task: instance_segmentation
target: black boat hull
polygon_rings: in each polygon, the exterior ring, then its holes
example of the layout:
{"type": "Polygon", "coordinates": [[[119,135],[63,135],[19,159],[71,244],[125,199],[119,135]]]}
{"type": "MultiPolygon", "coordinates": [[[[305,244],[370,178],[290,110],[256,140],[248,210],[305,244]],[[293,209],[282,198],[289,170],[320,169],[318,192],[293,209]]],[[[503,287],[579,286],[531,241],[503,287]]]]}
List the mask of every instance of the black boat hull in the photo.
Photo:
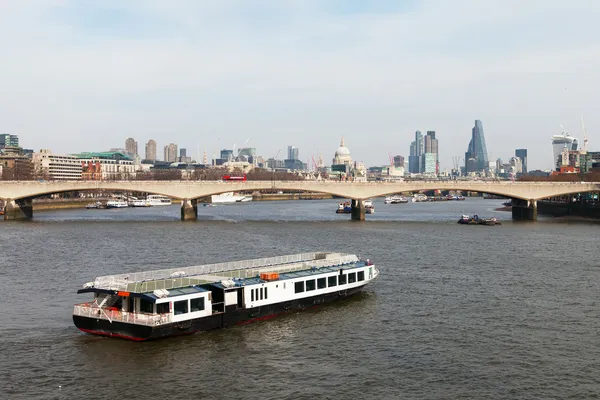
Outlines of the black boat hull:
{"type": "Polygon", "coordinates": [[[73,321],[77,328],[84,332],[92,334],[138,341],[152,340],[174,336],[184,335],[242,324],[273,318],[281,314],[300,311],[354,295],[363,289],[364,285],[358,287],[326,294],[248,309],[240,308],[228,310],[224,313],[219,313],[204,317],[178,322],[153,326],[132,324],[115,321],[111,322],[105,319],[97,319],[88,317],[73,315],[73,321]]]}

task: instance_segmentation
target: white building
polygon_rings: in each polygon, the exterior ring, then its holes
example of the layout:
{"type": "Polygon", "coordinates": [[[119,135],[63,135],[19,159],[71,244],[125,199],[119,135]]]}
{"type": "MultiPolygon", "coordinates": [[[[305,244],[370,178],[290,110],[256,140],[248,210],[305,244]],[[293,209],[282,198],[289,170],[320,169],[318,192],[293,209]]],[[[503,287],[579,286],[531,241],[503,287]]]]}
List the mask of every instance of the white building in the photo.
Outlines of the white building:
{"type": "Polygon", "coordinates": [[[83,179],[88,180],[125,180],[133,178],[140,167],[132,158],[121,152],[110,152],[98,152],[82,153],[74,155],[83,167],[83,179]]]}
{"type": "Polygon", "coordinates": [[[68,155],[58,155],[52,154],[50,150],[46,149],[41,149],[40,152],[33,153],[32,160],[34,167],[34,174],[40,178],[54,180],[82,180],[82,164],[80,159],[74,156],[68,155]]]}

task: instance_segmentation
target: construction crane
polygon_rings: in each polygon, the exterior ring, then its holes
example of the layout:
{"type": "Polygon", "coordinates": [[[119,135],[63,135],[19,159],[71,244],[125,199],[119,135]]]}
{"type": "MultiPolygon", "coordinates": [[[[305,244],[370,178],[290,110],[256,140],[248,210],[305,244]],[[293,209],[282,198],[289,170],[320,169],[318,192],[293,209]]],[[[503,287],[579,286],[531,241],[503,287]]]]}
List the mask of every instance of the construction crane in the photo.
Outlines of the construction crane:
{"type": "Polygon", "coordinates": [[[587,131],[584,122],[583,116],[581,113],[581,122],[583,134],[583,146],[580,152],[580,154],[586,154],[587,152],[588,144],[587,131]]]}

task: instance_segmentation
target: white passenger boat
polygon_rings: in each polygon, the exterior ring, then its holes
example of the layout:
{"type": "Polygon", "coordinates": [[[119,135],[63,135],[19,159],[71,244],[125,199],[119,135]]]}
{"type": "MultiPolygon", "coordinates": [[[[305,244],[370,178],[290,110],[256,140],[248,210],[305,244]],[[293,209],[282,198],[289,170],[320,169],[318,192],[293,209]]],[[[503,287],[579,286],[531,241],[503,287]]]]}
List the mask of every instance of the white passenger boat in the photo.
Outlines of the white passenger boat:
{"type": "Polygon", "coordinates": [[[384,201],[384,204],[403,204],[408,203],[408,199],[405,196],[401,195],[394,195],[392,196],[387,196],[384,201]]]}
{"type": "Polygon", "coordinates": [[[414,202],[425,202],[429,200],[428,196],[424,194],[420,193],[416,193],[418,194],[414,194],[411,201],[414,202]]]}
{"type": "Polygon", "coordinates": [[[73,313],[74,323],[82,332],[139,341],[193,333],[266,319],[284,313],[299,311],[353,295],[378,276],[379,272],[369,260],[361,260],[354,254],[316,252],[260,259],[97,277],[93,282],[86,283],[77,293],[93,293],[93,301],[75,305],[73,313]]]}
{"type": "Polygon", "coordinates": [[[211,195],[211,203],[227,204],[232,203],[248,202],[252,201],[252,196],[248,195],[244,195],[236,194],[233,192],[228,192],[217,195],[211,195]]]}
{"type": "Polygon", "coordinates": [[[167,206],[172,204],[172,200],[168,196],[160,195],[148,195],[146,198],[147,202],[152,206],[163,206],[163,205],[167,206]]]}
{"type": "Polygon", "coordinates": [[[129,206],[126,200],[120,200],[116,199],[118,200],[108,200],[105,207],[109,209],[112,208],[124,208],[129,206]]]}
{"type": "Polygon", "coordinates": [[[151,202],[147,199],[131,199],[129,203],[130,206],[133,207],[150,207],[152,206],[151,202]]]}

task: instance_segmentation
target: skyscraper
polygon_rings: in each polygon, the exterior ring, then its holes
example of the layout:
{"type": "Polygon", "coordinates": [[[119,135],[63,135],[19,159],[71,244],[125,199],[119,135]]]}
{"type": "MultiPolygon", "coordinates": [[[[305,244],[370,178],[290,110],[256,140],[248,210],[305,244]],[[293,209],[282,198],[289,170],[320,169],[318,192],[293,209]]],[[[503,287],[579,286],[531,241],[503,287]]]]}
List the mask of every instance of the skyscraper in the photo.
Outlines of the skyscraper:
{"type": "Polygon", "coordinates": [[[151,139],[146,143],[145,148],[145,159],[147,160],[156,161],[157,157],[157,154],[156,141],[155,141],[151,139]]]}
{"type": "Polygon", "coordinates": [[[138,154],[138,143],[134,140],[136,139],[129,137],[131,138],[126,139],[125,144],[126,153],[131,156],[137,156],[138,154]]]}
{"type": "Polygon", "coordinates": [[[291,160],[298,160],[299,154],[299,149],[293,146],[288,146],[288,159],[291,160]]]}
{"type": "Polygon", "coordinates": [[[185,158],[187,157],[186,153],[186,151],[187,153],[186,148],[180,148],[179,151],[179,157],[181,158],[185,158]]]}
{"type": "Polygon", "coordinates": [[[522,173],[527,173],[527,149],[516,149],[515,152],[515,157],[519,158],[521,160],[522,168],[522,173]]]}
{"type": "Polygon", "coordinates": [[[177,161],[177,145],[172,143],[170,143],[170,144],[164,147],[164,161],[173,163],[177,161]]]}
{"type": "Polygon", "coordinates": [[[435,131],[428,131],[424,139],[424,152],[422,157],[421,166],[421,172],[429,174],[433,174],[437,175],[439,172],[439,162],[438,145],[438,141],[435,136],[435,131]]]}
{"type": "Polygon", "coordinates": [[[415,140],[411,144],[410,148],[409,161],[409,173],[421,173],[422,159],[421,155],[423,154],[424,146],[422,133],[418,129],[415,133],[415,140]]]}
{"type": "Polygon", "coordinates": [[[465,169],[466,173],[475,172],[479,172],[487,170],[489,167],[488,157],[483,128],[480,120],[475,120],[475,125],[472,130],[472,137],[469,143],[468,149],[465,155],[465,169]]]}

